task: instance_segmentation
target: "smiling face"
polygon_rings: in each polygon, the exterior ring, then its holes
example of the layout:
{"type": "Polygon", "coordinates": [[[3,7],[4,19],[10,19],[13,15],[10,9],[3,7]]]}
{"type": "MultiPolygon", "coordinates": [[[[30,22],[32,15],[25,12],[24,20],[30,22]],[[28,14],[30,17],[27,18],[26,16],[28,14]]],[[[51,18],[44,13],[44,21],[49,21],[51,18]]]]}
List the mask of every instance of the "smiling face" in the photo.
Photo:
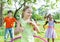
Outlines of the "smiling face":
{"type": "Polygon", "coordinates": [[[29,7],[27,7],[27,8],[23,10],[23,17],[27,19],[30,19],[32,15],[32,9],[29,7]]]}
{"type": "Polygon", "coordinates": [[[29,8],[27,9],[26,9],[24,13],[24,17],[29,18],[31,18],[32,14],[32,10],[29,8]]]}

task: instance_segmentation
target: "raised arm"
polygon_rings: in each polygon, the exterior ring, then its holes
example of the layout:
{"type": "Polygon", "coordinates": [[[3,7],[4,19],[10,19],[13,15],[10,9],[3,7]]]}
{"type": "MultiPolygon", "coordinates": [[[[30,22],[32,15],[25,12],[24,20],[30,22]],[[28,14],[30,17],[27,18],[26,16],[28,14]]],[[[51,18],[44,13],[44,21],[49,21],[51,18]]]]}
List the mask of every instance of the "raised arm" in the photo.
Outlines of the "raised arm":
{"type": "Polygon", "coordinates": [[[36,28],[36,30],[39,34],[40,33],[39,28],[35,21],[31,22],[33,21],[28,22],[35,27],[33,28],[36,28]]]}
{"type": "Polygon", "coordinates": [[[54,20],[55,23],[60,23],[60,22],[58,22],[54,20]]]}
{"type": "Polygon", "coordinates": [[[37,28],[38,27],[36,23],[33,21],[34,22],[30,21],[29,22],[30,24],[37,28]]]}

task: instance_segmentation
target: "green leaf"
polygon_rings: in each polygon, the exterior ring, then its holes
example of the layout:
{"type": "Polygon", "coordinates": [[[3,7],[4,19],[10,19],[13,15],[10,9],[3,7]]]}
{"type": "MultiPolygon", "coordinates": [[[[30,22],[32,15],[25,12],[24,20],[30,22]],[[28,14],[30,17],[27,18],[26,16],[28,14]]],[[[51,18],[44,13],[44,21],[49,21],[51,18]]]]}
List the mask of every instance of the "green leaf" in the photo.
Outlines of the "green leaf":
{"type": "Polygon", "coordinates": [[[44,0],[48,3],[50,0],[44,0]]]}
{"type": "Polygon", "coordinates": [[[31,0],[32,2],[33,3],[34,3],[38,0],[31,0]]]}
{"type": "Polygon", "coordinates": [[[16,2],[19,0],[14,0],[16,2]]]}
{"type": "Polygon", "coordinates": [[[7,3],[10,5],[12,5],[12,0],[7,0],[7,3]]]}
{"type": "Polygon", "coordinates": [[[59,2],[60,0],[56,0],[56,2],[59,2]]]}
{"type": "Polygon", "coordinates": [[[0,0],[0,3],[6,3],[6,0],[0,0]]]}

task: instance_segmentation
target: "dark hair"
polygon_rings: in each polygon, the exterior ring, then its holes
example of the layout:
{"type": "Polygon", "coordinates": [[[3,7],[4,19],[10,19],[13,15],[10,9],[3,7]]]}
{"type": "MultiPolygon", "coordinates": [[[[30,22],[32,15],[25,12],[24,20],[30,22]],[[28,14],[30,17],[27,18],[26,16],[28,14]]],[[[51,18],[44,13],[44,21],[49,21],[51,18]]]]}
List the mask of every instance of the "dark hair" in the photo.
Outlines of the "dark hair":
{"type": "Polygon", "coordinates": [[[48,19],[51,14],[50,13],[46,16],[45,14],[44,19],[48,19]]]}
{"type": "Polygon", "coordinates": [[[24,12],[25,12],[26,9],[31,8],[29,6],[25,6],[22,11],[23,11],[22,13],[22,17],[23,18],[24,17],[24,13],[23,13],[24,12]]]}
{"type": "Polygon", "coordinates": [[[51,15],[50,13],[47,17],[49,18],[50,14],[51,15]]]}
{"type": "Polygon", "coordinates": [[[13,13],[12,10],[10,10],[6,13],[13,13]]]}

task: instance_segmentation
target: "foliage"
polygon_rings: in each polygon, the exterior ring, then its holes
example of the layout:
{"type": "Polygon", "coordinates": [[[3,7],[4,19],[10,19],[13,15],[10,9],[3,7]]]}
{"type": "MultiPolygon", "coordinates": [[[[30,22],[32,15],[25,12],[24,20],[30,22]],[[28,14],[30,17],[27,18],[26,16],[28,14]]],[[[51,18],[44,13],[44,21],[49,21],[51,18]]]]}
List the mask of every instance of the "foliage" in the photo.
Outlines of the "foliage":
{"type": "Polygon", "coordinates": [[[53,17],[55,19],[60,19],[60,13],[56,13],[53,17]]]}
{"type": "MultiPolygon", "coordinates": [[[[15,8],[15,10],[14,10],[14,17],[20,17],[16,15],[21,14],[22,8],[27,5],[35,4],[37,2],[37,0],[2,0],[2,2],[5,5],[6,4],[8,5],[11,7],[14,5],[15,8]],[[19,3],[16,5],[16,3],[19,3]],[[17,5],[20,7],[17,7],[17,5]],[[13,3],[14,2],[14,4],[13,3]]],[[[41,19],[41,17],[43,17],[44,16],[44,14],[47,14],[47,11],[48,11],[48,7],[49,9],[55,9],[58,8],[57,3],[60,2],[60,0],[55,0],[56,2],[54,2],[50,0],[42,0],[47,3],[45,5],[41,5],[41,7],[37,9],[35,7],[32,6],[33,10],[34,17],[39,18],[41,19]],[[34,15],[39,14],[39,16],[38,17],[34,15]],[[38,13],[35,12],[38,11],[38,13]],[[39,16],[41,16],[39,17],[39,16]]],[[[56,13],[57,14],[56,16],[54,16],[55,19],[58,19],[58,14],[56,13]]],[[[3,10],[4,17],[6,15],[6,12],[3,10]]],[[[5,7],[4,9],[6,9],[5,7]]],[[[7,6],[7,7],[9,7],[7,6]]],[[[7,10],[8,11],[8,10],[7,10]]],[[[37,19],[38,20],[38,19],[37,19]]]]}
{"type": "Polygon", "coordinates": [[[36,20],[42,20],[43,18],[44,17],[38,14],[32,14],[32,18],[36,20]]]}
{"type": "MultiPolygon", "coordinates": [[[[36,3],[35,2],[37,1],[35,0],[3,0],[1,1],[5,4],[7,4],[11,7],[13,4],[15,7],[14,17],[16,18],[16,15],[19,10],[24,6],[26,6],[26,4],[36,3]],[[17,5],[20,6],[21,7],[17,7],[17,5]],[[17,2],[19,4],[16,5],[17,2]],[[14,1],[14,5],[13,3],[14,1]]],[[[8,6],[7,5],[7,7],[8,7],[8,6]]]]}

